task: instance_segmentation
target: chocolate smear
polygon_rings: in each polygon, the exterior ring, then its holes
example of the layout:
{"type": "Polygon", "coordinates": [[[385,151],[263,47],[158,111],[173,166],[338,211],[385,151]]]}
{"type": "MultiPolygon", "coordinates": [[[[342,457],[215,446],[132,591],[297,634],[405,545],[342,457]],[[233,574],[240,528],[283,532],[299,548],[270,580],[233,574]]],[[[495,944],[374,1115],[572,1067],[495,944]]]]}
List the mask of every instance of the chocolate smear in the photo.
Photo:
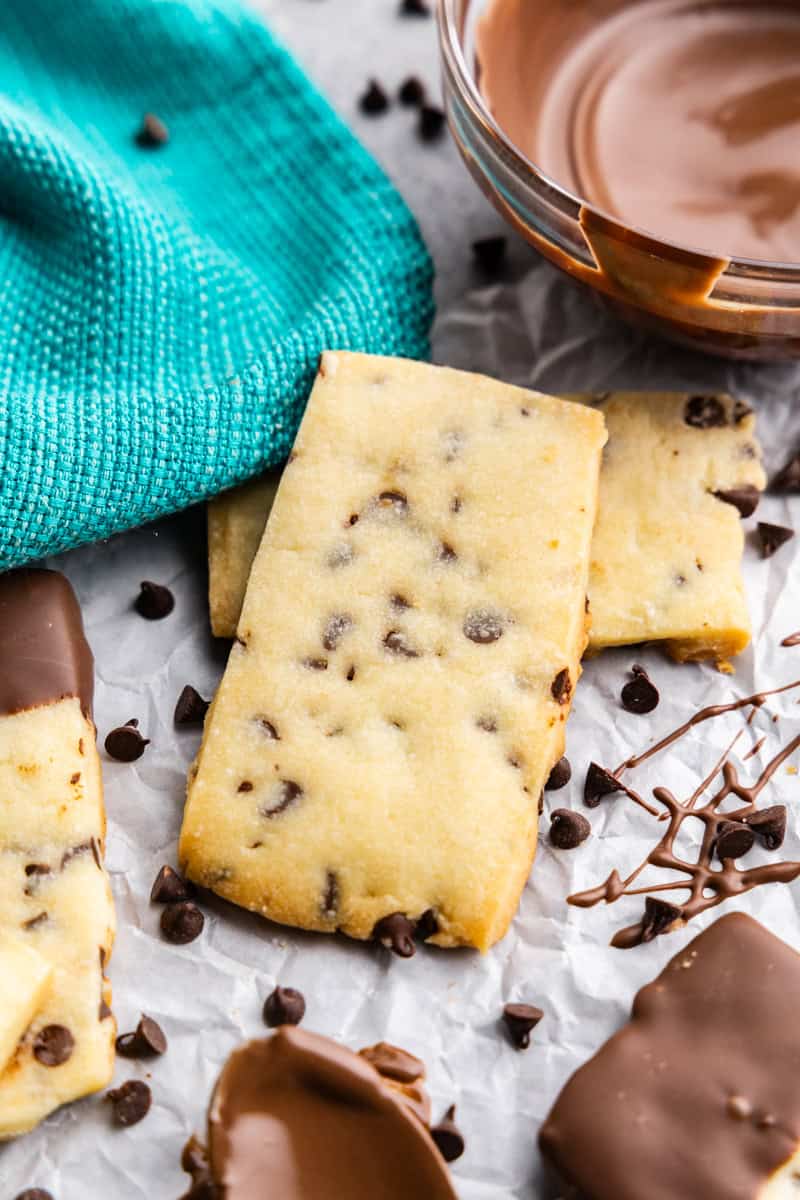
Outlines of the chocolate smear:
{"type": "Polygon", "coordinates": [[[300,1024],[306,1012],[306,1003],[303,994],[294,988],[276,986],[266,999],[263,1008],[263,1020],[268,1027],[273,1028],[285,1025],[291,1025],[295,1026],[300,1024]]]}
{"type": "Polygon", "coordinates": [[[787,635],[780,643],[782,647],[792,647],[800,645],[800,631],[787,635]]]}
{"type": "Polygon", "coordinates": [[[399,630],[390,630],[386,635],[383,641],[384,647],[392,654],[396,656],[411,659],[419,658],[421,653],[414,647],[405,633],[399,630]]]}
{"type": "Polygon", "coordinates": [[[174,597],[169,588],[151,581],[143,581],[140,585],[140,593],[134,603],[135,610],[147,620],[159,620],[164,618],[172,612],[175,602],[174,597]]]}
{"type": "Polygon", "coordinates": [[[794,531],[789,528],[764,522],[758,522],[756,532],[762,558],[767,559],[774,555],[780,547],[794,537],[794,531]]]}
{"type": "Polygon", "coordinates": [[[550,842],[555,848],[563,850],[571,850],[583,843],[591,835],[591,827],[587,819],[581,814],[572,810],[564,809],[557,809],[550,815],[551,825],[549,836],[550,842]]]}
{"type": "Polygon", "coordinates": [[[124,1127],[129,1127],[141,1122],[150,1110],[152,1100],[151,1088],[142,1080],[130,1080],[106,1093],[106,1099],[112,1103],[114,1120],[117,1125],[124,1127]]]}
{"type": "Polygon", "coordinates": [[[191,900],[195,894],[195,887],[170,866],[165,864],[160,869],[153,884],[150,895],[150,902],[155,903],[173,903],[181,901],[191,900]]]}
{"type": "Polygon", "coordinates": [[[139,723],[136,718],[131,718],[125,724],[110,731],[104,742],[106,752],[112,758],[118,761],[127,763],[138,760],[143,754],[146,747],[149,743],[149,739],[145,738],[138,728],[139,723]]]}
{"type": "Polygon", "coordinates": [[[509,1003],[504,1006],[502,1015],[505,1026],[511,1041],[515,1048],[521,1050],[527,1049],[530,1044],[530,1034],[542,1019],[544,1015],[543,1010],[533,1005],[522,1003],[509,1003]]]}
{"type": "Polygon", "coordinates": [[[183,945],[191,943],[201,934],[204,926],[204,917],[202,911],[191,901],[167,903],[162,913],[160,920],[161,931],[166,940],[176,945],[183,945]]]}
{"type": "Polygon", "coordinates": [[[658,705],[660,698],[658,690],[642,667],[635,663],[631,669],[633,678],[623,686],[621,693],[621,702],[628,711],[637,714],[644,715],[653,711],[658,705]]]}
{"type": "Polygon", "coordinates": [[[729,489],[715,490],[712,494],[721,501],[731,505],[736,508],[743,519],[751,516],[758,506],[761,497],[761,493],[758,488],[751,484],[743,484],[729,489]]]}
{"type": "Polygon", "coordinates": [[[416,948],[414,939],[415,925],[406,915],[398,912],[383,917],[374,926],[371,937],[400,958],[411,958],[415,953],[416,948]]]}
{"type": "Polygon", "coordinates": [[[203,723],[211,701],[205,700],[193,686],[187,684],[183,688],[177,701],[174,713],[174,722],[176,726],[198,725],[203,723]]]}
{"type": "Polygon", "coordinates": [[[431,1127],[430,1133],[433,1140],[446,1163],[454,1162],[463,1155],[465,1148],[464,1138],[455,1122],[456,1105],[451,1105],[448,1109],[439,1123],[431,1127]]]}

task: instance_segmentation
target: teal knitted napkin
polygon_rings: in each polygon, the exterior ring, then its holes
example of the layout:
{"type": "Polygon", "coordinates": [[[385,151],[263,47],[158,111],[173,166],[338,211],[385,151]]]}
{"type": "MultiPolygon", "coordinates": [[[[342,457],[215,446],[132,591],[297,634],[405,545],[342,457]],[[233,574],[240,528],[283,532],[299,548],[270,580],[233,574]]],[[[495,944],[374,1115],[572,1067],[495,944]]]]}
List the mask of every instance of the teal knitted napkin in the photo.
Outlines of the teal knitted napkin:
{"type": "Polygon", "coordinates": [[[6,567],[135,525],[200,500],[287,457],[323,347],[423,356],[432,312],[430,262],[413,219],[390,182],[261,24],[230,0],[3,0],[0,21],[0,567],[6,567]],[[147,110],[157,114],[170,130],[167,145],[146,149],[134,137],[147,110]]]}

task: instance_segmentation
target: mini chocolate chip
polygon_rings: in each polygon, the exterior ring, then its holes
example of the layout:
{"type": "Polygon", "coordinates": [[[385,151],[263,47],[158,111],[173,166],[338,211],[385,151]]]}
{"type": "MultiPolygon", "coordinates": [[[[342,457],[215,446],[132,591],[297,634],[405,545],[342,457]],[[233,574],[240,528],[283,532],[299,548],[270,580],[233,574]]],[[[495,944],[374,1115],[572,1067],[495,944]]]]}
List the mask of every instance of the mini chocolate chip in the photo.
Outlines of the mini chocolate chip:
{"type": "Polygon", "coordinates": [[[751,516],[758,506],[761,497],[761,493],[758,488],[751,484],[744,484],[728,489],[714,490],[713,495],[720,500],[736,508],[743,519],[751,516]]]}
{"type": "Polygon", "coordinates": [[[409,506],[407,498],[404,493],[397,491],[387,490],[380,493],[376,502],[378,507],[385,510],[394,512],[400,515],[405,515],[408,511],[409,506]]]}
{"type": "Polygon", "coordinates": [[[356,667],[353,665],[351,665],[348,670],[346,674],[346,681],[351,682],[356,678],[356,667]]]}
{"type": "Polygon", "coordinates": [[[719,826],[715,842],[715,851],[719,860],[730,859],[734,860],[740,858],[749,852],[755,842],[755,832],[747,825],[733,821],[723,821],[719,826]]]}
{"type": "Polygon", "coordinates": [[[140,127],[135,136],[135,141],[140,148],[153,149],[164,146],[169,140],[169,133],[167,127],[161,119],[155,114],[148,112],[144,116],[140,127]]]}
{"type": "Polygon", "coordinates": [[[116,1044],[117,1053],[125,1057],[135,1058],[156,1056],[165,1053],[167,1046],[167,1039],[157,1022],[143,1014],[134,1032],[121,1034],[117,1039],[116,1044]]]}
{"type": "Polygon", "coordinates": [[[341,640],[353,627],[353,619],[348,613],[337,613],[330,616],[327,621],[322,636],[322,642],[324,649],[331,652],[336,650],[341,640]]]}
{"type": "Polygon", "coordinates": [[[622,790],[618,779],[608,771],[595,762],[591,762],[588,768],[584,786],[583,799],[586,806],[590,808],[596,808],[604,797],[618,792],[622,790]]]}
{"type": "Polygon", "coordinates": [[[753,813],[745,818],[746,823],[766,849],[772,851],[778,849],[783,843],[785,836],[787,820],[786,809],[784,805],[777,805],[753,813]]]}
{"type": "Polygon", "coordinates": [[[24,870],[26,877],[48,875],[52,873],[50,866],[48,864],[36,863],[30,863],[25,866],[24,870]]]}
{"type": "Polygon", "coordinates": [[[15,1200],[53,1200],[52,1194],[45,1189],[34,1188],[27,1189],[17,1195],[15,1200]]]}
{"type": "Polygon", "coordinates": [[[42,911],[35,916],[28,919],[22,923],[22,928],[30,931],[35,929],[47,922],[49,918],[47,911],[42,911]]]}
{"type": "Polygon", "coordinates": [[[384,88],[375,79],[371,79],[365,91],[359,99],[359,107],[364,114],[371,116],[382,114],[389,108],[389,98],[384,88]]]}
{"type": "MultiPolygon", "coordinates": [[[[502,235],[483,238],[472,242],[472,252],[476,266],[487,276],[496,277],[502,273],[506,265],[507,247],[507,238],[502,235]]],[[[529,415],[526,409],[522,415],[529,415]]]]}
{"type": "Polygon", "coordinates": [[[133,1126],[142,1120],[148,1113],[151,1106],[152,1098],[150,1087],[141,1080],[130,1080],[106,1093],[106,1097],[113,1105],[113,1112],[115,1123],[124,1127],[133,1126]]]}
{"type": "Polygon", "coordinates": [[[372,932],[372,937],[399,957],[408,958],[414,956],[416,948],[414,941],[415,924],[404,914],[397,912],[381,918],[375,925],[372,932]]]}
{"type": "Polygon", "coordinates": [[[268,1027],[273,1028],[284,1025],[299,1025],[304,1017],[306,1009],[306,1004],[303,994],[296,989],[277,986],[266,999],[263,1008],[263,1020],[268,1027]]]}
{"type": "Polygon", "coordinates": [[[430,1134],[445,1162],[450,1163],[461,1157],[465,1149],[465,1141],[454,1120],[456,1110],[455,1105],[451,1105],[448,1109],[439,1123],[431,1127],[430,1134]]]}
{"type": "Polygon", "coordinates": [[[476,719],[476,726],[487,733],[496,733],[498,728],[496,718],[489,716],[483,715],[476,719]]]}
{"type": "Polygon", "coordinates": [[[734,401],[733,416],[733,420],[736,425],[740,424],[746,417],[752,414],[753,410],[748,404],[741,400],[734,401]]]}
{"type": "Polygon", "coordinates": [[[430,9],[427,0],[401,0],[399,12],[401,16],[426,17],[430,17],[430,9]]]}
{"type": "Polygon", "coordinates": [[[568,668],[562,668],[555,677],[551,685],[551,694],[553,698],[558,704],[563,705],[569,702],[572,692],[572,683],[569,670],[568,668]]]}
{"type": "Polygon", "coordinates": [[[319,657],[308,657],[302,660],[302,664],[305,668],[316,671],[324,671],[328,669],[328,663],[327,659],[319,657]]]}
{"type": "Polygon", "coordinates": [[[774,477],[770,485],[772,491],[781,493],[792,494],[800,492],[800,451],[794,455],[774,477]]]}
{"type": "Polygon", "coordinates": [[[439,562],[452,562],[457,560],[458,556],[456,552],[450,544],[446,542],[442,542],[438,550],[437,558],[439,562]]]}
{"type": "Polygon", "coordinates": [[[658,690],[642,667],[635,663],[631,669],[634,678],[623,686],[621,693],[621,701],[623,705],[629,712],[642,715],[652,712],[658,705],[660,698],[658,690]]]}
{"type": "Polygon", "coordinates": [[[263,735],[270,740],[281,740],[275,724],[263,716],[256,719],[263,735]]]}
{"type": "Polygon", "coordinates": [[[545,790],[552,791],[559,790],[565,786],[570,781],[572,773],[571,764],[565,755],[557,761],[552,769],[545,785],[545,790]]]}
{"type": "Polygon", "coordinates": [[[409,76],[401,85],[398,91],[398,99],[401,104],[406,107],[417,107],[424,102],[426,94],[426,90],[424,85],[420,79],[414,76],[409,76]]]}
{"type": "Polygon", "coordinates": [[[193,942],[201,933],[204,926],[204,916],[198,906],[189,900],[179,902],[169,902],[163,910],[160,921],[161,930],[166,940],[177,945],[183,945],[193,942]]]}
{"type": "Polygon", "coordinates": [[[186,880],[169,865],[163,865],[160,869],[152,886],[150,897],[151,903],[173,903],[192,899],[195,894],[195,889],[192,883],[186,880]]]}
{"type": "Polygon", "coordinates": [[[457,496],[451,500],[450,510],[453,514],[457,514],[461,511],[463,503],[462,499],[457,496]]]}
{"type": "Polygon", "coordinates": [[[138,720],[133,718],[128,720],[125,724],[110,731],[105,740],[105,749],[109,756],[117,761],[126,762],[136,761],[140,758],[149,742],[138,729],[138,720]]]}
{"type": "Polygon", "coordinates": [[[384,647],[391,653],[396,656],[411,659],[420,658],[420,653],[413,646],[405,633],[398,630],[391,630],[386,635],[383,641],[384,647]]]}
{"type": "Polygon", "coordinates": [[[648,896],[645,901],[645,911],[641,924],[641,943],[647,943],[669,930],[674,924],[682,919],[683,915],[682,910],[677,906],[656,897],[648,896]]]}
{"type": "Polygon", "coordinates": [[[556,809],[551,814],[550,842],[555,848],[563,850],[571,850],[583,843],[590,836],[591,827],[587,819],[581,814],[572,810],[564,809],[556,809]]]}
{"type": "Polygon", "coordinates": [[[52,1024],[42,1028],[35,1037],[33,1044],[33,1054],[37,1061],[47,1067],[57,1067],[63,1064],[71,1057],[75,1043],[74,1038],[69,1029],[62,1025],[52,1024]]]}
{"type": "Polygon", "coordinates": [[[323,916],[330,920],[335,919],[338,910],[339,902],[339,885],[338,878],[335,872],[329,870],[326,875],[326,882],[321,905],[323,916]]]}
{"type": "Polygon", "coordinates": [[[396,593],[391,596],[391,606],[401,611],[411,608],[412,606],[405,596],[399,593],[396,593]]]}
{"type": "Polygon", "coordinates": [[[238,793],[248,793],[253,791],[254,787],[253,783],[248,780],[244,780],[239,783],[237,790],[238,793]]]}
{"type": "Polygon", "coordinates": [[[293,780],[278,780],[272,790],[272,798],[270,802],[263,805],[258,809],[261,816],[270,819],[277,816],[285,811],[303,795],[303,787],[293,780]]]}
{"type": "Polygon", "coordinates": [[[419,940],[424,942],[436,935],[439,931],[439,923],[437,914],[435,909],[429,908],[423,912],[416,922],[415,936],[419,940]]]}
{"type": "Polygon", "coordinates": [[[204,721],[210,702],[204,699],[193,686],[187,684],[183,688],[177,701],[174,713],[174,723],[178,726],[200,724],[204,721]]]}
{"type": "Polygon", "coordinates": [[[445,123],[445,113],[440,107],[425,103],[419,108],[418,135],[423,142],[433,142],[439,139],[444,131],[445,123]]]}
{"type": "Polygon", "coordinates": [[[794,536],[794,531],[789,528],[764,522],[757,522],[757,536],[760,547],[761,556],[764,560],[775,554],[777,550],[794,536]]]}
{"type": "Polygon", "coordinates": [[[503,1020],[512,1043],[516,1048],[522,1050],[527,1049],[530,1044],[530,1034],[542,1019],[545,1013],[539,1008],[532,1005],[521,1003],[513,1003],[504,1005],[503,1014],[503,1020]]]}
{"type": "Polygon", "coordinates": [[[143,617],[149,620],[159,620],[164,618],[172,612],[175,603],[173,593],[166,587],[150,581],[143,581],[140,585],[140,593],[134,603],[135,610],[143,617]]]}
{"type": "Polygon", "coordinates": [[[494,610],[486,609],[475,609],[467,613],[462,627],[464,635],[474,643],[483,645],[490,644],[496,641],[504,634],[504,622],[502,616],[494,610]]]}
{"type": "Polygon", "coordinates": [[[708,395],[697,395],[689,398],[684,411],[684,420],[687,425],[701,429],[726,426],[728,422],[725,407],[716,396],[708,395]]]}

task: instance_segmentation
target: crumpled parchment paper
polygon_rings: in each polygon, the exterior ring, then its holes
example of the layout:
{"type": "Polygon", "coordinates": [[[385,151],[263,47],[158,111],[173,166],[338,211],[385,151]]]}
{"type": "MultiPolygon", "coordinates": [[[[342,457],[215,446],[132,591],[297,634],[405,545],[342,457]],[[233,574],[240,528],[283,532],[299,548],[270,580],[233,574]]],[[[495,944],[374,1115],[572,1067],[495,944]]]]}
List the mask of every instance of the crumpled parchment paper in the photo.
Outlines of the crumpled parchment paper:
{"type": "MultiPolygon", "coordinates": [[[[721,912],[740,906],[800,948],[800,884],[767,886],[696,920],[684,930],[628,952],[609,947],[611,933],[640,916],[640,897],[585,911],[566,906],[566,894],[601,882],[613,867],[632,869],[654,845],[664,826],[621,796],[592,812],[592,838],[573,853],[551,851],[545,835],[512,930],[488,955],[421,949],[411,961],[391,959],[376,947],[283,929],[207,897],[205,934],[189,947],[173,947],[158,936],[159,907],[149,905],[149,889],[161,863],[174,862],[186,772],[199,743],[199,732],[173,729],[173,706],[185,682],[210,697],[224,667],[227,649],[208,634],[204,514],[196,511],[54,560],[77,587],[97,668],[96,717],[100,746],[108,730],[135,715],[152,744],[134,765],[103,760],[109,826],[108,857],[120,926],[110,970],[120,1031],[133,1029],[143,1010],[161,1023],[170,1042],[165,1056],[142,1064],[119,1059],[115,1079],[146,1078],[153,1089],[153,1108],[144,1122],[127,1130],[112,1127],[110,1107],[95,1096],[54,1114],[38,1131],[0,1149],[0,1192],[5,1200],[26,1187],[47,1187],[60,1200],[113,1196],[122,1200],[175,1200],[188,1182],[179,1169],[180,1150],[192,1131],[202,1131],[208,1097],[223,1060],[240,1039],[262,1035],[261,1004],[276,982],[302,989],[307,999],[306,1026],[357,1048],[386,1038],[426,1061],[436,1118],[454,1101],[468,1150],[452,1171],[461,1200],[506,1200],[549,1196],[536,1147],[536,1131],[564,1080],[626,1019],[635,991],[721,912]],[[540,1005],[546,1012],[527,1052],[514,1051],[497,1022],[503,1005],[517,999],[540,1005]],[[146,623],[130,607],[144,578],[168,584],[176,594],[175,612],[163,622],[146,623]]],[[[682,351],[624,327],[587,294],[542,262],[519,283],[475,291],[440,317],[435,333],[435,359],[552,392],[627,387],[729,390],[755,406],[770,473],[800,441],[800,367],[733,364],[682,351]]],[[[730,678],[707,666],[675,666],[654,650],[613,650],[586,664],[567,732],[573,779],[565,790],[546,794],[543,834],[552,807],[579,806],[586,766],[594,758],[610,768],[687,718],[697,708],[800,678],[800,648],[780,648],[780,638],[800,628],[800,536],[764,562],[749,537],[744,565],[756,639],[730,678]],[[617,698],[632,661],[643,662],[661,691],[661,705],[647,718],[626,713],[617,698]]],[[[764,750],[741,766],[746,780],[800,729],[799,690],[773,699],[748,727],[740,713],[703,725],[627,778],[641,794],[660,783],[683,795],[690,793],[740,727],[735,763],[765,733],[764,750]]],[[[761,800],[790,807],[790,829],[781,856],[800,858],[799,778],[792,763],[783,766],[761,800]]],[[[757,517],[800,528],[800,498],[765,497],[757,517]]]]}

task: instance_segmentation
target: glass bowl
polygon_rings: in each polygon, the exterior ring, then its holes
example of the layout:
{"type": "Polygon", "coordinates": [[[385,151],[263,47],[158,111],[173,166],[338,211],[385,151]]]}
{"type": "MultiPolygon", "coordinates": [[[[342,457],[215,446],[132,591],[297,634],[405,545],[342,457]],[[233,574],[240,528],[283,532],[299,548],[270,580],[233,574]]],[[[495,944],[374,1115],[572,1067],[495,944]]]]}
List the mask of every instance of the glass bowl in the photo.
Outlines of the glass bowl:
{"type": "Polygon", "coordinates": [[[800,359],[800,265],[736,258],[721,258],[684,247],[636,229],[604,213],[552,181],[513,145],[496,123],[481,95],[476,80],[475,26],[487,0],[438,0],[438,22],[445,102],[450,128],[468,169],[506,221],[551,262],[601,295],[606,303],[626,319],[688,346],[734,358],[757,360],[800,359]]]}

